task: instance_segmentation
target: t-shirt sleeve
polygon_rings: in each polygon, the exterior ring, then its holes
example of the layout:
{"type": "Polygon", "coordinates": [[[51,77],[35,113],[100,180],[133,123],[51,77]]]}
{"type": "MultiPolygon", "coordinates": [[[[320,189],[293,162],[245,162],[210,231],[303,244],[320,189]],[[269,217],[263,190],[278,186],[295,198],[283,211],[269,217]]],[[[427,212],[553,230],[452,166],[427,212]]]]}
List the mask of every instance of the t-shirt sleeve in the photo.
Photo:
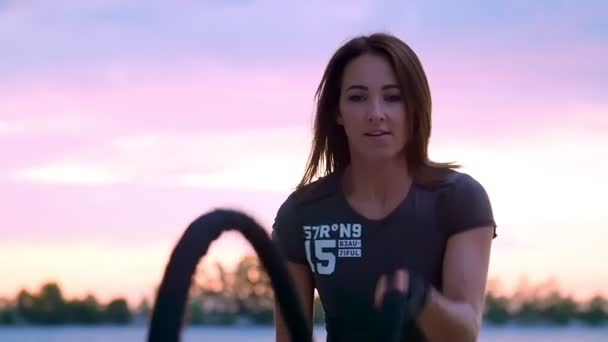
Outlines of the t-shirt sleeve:
{"type": "Polygon", "coordinates": [[[290,196],[280,207],[276,215],[272,228],[271,237],[273,241],[278,248],[283,257],[289,261],[303,264],[308,263],[305,252],[304,241],[304,234],[296,214],[296,208],[293,197],[290,196]]]}
{"type": "Polygon", "coordinates": [[[493,237],[497,237],[496,230],[496,224],[494,218],[492,206],[488,195],[484,187],[476,180],[470,176],[464,173],[459,175],[450,188],[446,197],[447,202],[444,205],[446,217],[444,223],[448,236],[476,228],[486,226],[490,226],[494,229],[493,237]]]}

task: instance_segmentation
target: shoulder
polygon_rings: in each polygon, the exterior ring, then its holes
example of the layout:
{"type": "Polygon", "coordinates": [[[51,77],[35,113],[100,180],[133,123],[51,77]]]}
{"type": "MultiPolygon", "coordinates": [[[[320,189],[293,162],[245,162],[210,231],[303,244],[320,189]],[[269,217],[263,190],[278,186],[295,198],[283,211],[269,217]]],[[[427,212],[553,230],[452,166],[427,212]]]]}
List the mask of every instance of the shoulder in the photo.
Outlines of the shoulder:
{"type": "Polygon", "coordinates": [[[484,187],[479,181],[469,174],[452,169],[448,169],[428,168],[419,174],[415,181],[419,186],[430,191],[439,193],[443,195],[457,196],[462,196],[479,193],[485,194],[486,192],[484,187]]]}
{"type": "Polygon", "coordinates": [[[488,194],[484,186],[479,181],[469,174],[461,172],[453,171],[453,175],[447,181],[448,196],[452,202],[460,202],[463,204],[473,204],[479,206],[489,206],[490,202],[488,194]]]}
{"type": "Polygon", "coordinates": [[[315,181],[293,191],[288,196],[280,206],[278,215],[292,214],[304,207],[318,203],[324,199],[333,195],[338,191],[340,178],[339,175],[334,173],[320,178],[315,181]]]}
{"type": "Polygon", "coordinates": [[[485,195],[486,191],[483,185],[479,181],[469,174],[462,172],[451,170],[451,174],[446,181],[446,185],[449,190],[456,196],[479,195],[485,195]]]}
{"type": "Polygon", "coordinates": [[[470,174],[452,169],[439,169],[430,171],[435,173],[431,177],[426,179],[426,182],[423,182],[419,185],[434,193],[437,197],[437,199],[448,205],[466,206],[471,204],[489,206],[489,196],[484,186],[470,174]]]}
{"type": "Polygon", "coordinates": [[[441,171],[441,177],[434,178],[434,182],[426,183],[424,185],[427,189],[435,194],[442,222],[446,230],[451,234],[460,232],[478,227],[487,226],[497,227],[494,218],[493,210],[489,196],[485,188],[479,181],[469,174],[451,169],[445,169],[441,171]]]}
{"type": "Polygon", "coordinates": [[[279,249],[288,260],[303,264],[308,263],[304,247],[305,233],[302,227],[302,219],[307,213],[307,209],[320,203],[327,203],[323,200],[332,196],[338,188],[340,178],[333,174],[321,178],[311,183],[297,189],[290,193],[278,209],[272,228],[271,235],[273,240],[277,242],[279,249]]]}

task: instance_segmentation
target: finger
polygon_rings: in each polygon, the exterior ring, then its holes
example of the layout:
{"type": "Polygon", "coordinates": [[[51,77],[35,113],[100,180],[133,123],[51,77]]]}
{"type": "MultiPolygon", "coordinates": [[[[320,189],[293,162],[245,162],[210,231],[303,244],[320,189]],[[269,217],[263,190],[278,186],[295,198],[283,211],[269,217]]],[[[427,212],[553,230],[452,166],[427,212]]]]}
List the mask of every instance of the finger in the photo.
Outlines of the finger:
{"type": "Polygon", "coordinates": [[[406,275],[404,271],[396,271],[389,274],[386,281],[386,287],[381,297],[379,314],[377,324],[377,330],[378,336],[377,341],[388,342],[396,342],[401,340],[403,321],[404,323],[405,309],[404,303],[406,298],[405,285],[405,281],[406,275]]]}
{"type": "Polygon", "coordinates": [[[395,272],[394,282],[395,283],[391,285],[396,289],[400,291],[405,293],[408,290],[409,274],[406,270],[400,269],[395,272]]]}
{"type": "Polygon", "coordinates": [[[382,275],[377,283],[375,291],[374,300],[374,305],[377,309],[381,307],[383,298],[387,288],[387,279],[386,275],[382,275]]]}

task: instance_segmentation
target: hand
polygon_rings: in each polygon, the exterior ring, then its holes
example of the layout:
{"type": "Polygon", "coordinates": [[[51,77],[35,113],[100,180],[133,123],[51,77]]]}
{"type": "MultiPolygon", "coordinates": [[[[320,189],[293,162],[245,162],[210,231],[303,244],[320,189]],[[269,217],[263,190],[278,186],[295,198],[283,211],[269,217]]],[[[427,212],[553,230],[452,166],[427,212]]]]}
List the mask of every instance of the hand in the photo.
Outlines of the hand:
{"type": "Polygon", "coordinates": [[[407,294],[409,287],[409,273],[405,270],[398,270],[392,273],[382,275],[378,281],[375,289],[374,302],[374,307],[379,311],[376,329],[377,333],[376,340],[384,342],[397,342],[401,340],[408,317],[407,312],[407,294]]]}
{"type": "Polygon", "coordinates": [[[390,273],[382,275],[377,282],[374,295],[374,307],[379,311],[377,329],[378,337],[378,341],[399,341],[403,335],[408,336],[413,332],[415,321],[428,302],[431,289],[430,284],[421,276],[404,269],[400,269],[390,273]]]}
{"type": "Polygon", "coordinates": [[[383,274],[379,279],[376,285],[374,300],[374,306],[376,309],[380,309],[384,303],[384,298],[388,290],[396,290],[401,293],[406,294],[409,288],[409,278],[410,276],[408,271],[404,269],[400,269],[391,274],[383,274]]]}
{"type": "Polygon", "coordinates": [[[430,297],[431,287],[430,283],[422,276],[405,269],[399,269],[394,272],[382,275],[379,279],[376,286],[374,300],[374,306],[379,309],[386,305],[385,300],[387,295],[391,296],[392,293],[404,297],[404,304],[406,308],[406,314],[411,318],[417,318],[426,305],[430,297]]]}

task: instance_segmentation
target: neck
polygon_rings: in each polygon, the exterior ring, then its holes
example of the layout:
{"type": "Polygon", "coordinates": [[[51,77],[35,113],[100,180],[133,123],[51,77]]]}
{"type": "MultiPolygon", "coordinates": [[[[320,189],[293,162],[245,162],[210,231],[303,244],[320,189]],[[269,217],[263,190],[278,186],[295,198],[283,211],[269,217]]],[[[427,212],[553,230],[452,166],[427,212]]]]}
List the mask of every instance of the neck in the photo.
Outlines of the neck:
{"type": "Polygon", "coordinates": [[[390,204],[404,196],[404,189],[407,189],[411,182],[411,178],[408,170],[408,166],[404,158],[393,159],[384,161],[375,161],[359,160],[353,157],[349,166],[346,170],[344,182],[346,192],[349,197],[367,202],[375,202],[381,205],[390,204]]]}

